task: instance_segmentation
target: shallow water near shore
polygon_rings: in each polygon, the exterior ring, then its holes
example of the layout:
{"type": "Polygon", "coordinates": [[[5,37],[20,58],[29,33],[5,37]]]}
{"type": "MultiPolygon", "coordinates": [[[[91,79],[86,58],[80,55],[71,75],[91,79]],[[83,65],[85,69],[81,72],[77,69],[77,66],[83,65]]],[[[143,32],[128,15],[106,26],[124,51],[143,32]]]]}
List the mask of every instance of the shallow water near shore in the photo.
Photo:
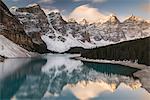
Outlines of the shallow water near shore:
{"type": "Polygon", "coordinates": [[[70,59],[73,55],[66,54],[62,55],[56,55],[48,54],[41,57],[33,58],[25,58],[7,59],[0,63],[0,99],[4,100],[7,99],[18,99],[16,100],[25,99],[29,99],[56,100],[74,100],[81,99],[86,100],[84,99],[100,100],[98,99],[107,100],[119,100],[117,99],[126,100],[147,100],[150,98],[150,94],[143,88],[141,88],[142,85],[138,79],[133,77],[134,72],[139,70],[135,68],[126,67],[121,65],[105,64],[91,63],[83,62],[79,60],[70,59]]]}

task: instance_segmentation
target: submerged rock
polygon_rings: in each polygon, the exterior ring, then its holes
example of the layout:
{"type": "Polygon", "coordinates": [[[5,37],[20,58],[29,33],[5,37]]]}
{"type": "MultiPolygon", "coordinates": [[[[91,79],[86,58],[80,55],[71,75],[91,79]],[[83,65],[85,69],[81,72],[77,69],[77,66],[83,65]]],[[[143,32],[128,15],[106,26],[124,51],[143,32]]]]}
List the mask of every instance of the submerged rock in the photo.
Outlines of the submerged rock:
{"type": "Polygon", "coordinates": [[[3,62],[6,57],[0,55],[0,62],[3,62]]]}
{"type": "Polygon", "coordinates": [[[139,78],[142,84],[143,89],[144,87],[150,94],[150,67],[149,67],[147,68],[146,68],[137,72],[133,74],[134,76],[139,78]]]}

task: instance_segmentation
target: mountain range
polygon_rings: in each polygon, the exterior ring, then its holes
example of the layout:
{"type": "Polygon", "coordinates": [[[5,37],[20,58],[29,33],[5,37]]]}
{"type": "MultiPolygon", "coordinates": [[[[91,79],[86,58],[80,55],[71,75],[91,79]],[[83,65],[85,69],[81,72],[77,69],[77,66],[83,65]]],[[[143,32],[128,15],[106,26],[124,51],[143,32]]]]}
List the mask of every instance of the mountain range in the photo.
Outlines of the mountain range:
{"type": "Polygon", "coordinates": [[[132,39],[142,38],[150,36],[150,22],[140,18],[132,15],[126,19],[122,22],[114,15],[108,16],[107,20],[102,22],[101,21],[93,23],[90,23],[85,20],[87,19],[83,19],[80,23],[76,22],[73,18],[69,19],[68,21],[64,20],[59,12],[52,12],[48,14],[46,14],[38,4],[34,4],[26,7],[20,8],[14,7],[10,8],[10,12],[9,10],[5,4],[1,1],[0,2],[0,12],[1,10],[0,19],[0,35],[4,36],[13,42],[17,44],[23,48],[29,51],[34,52],[44,53],[47,52],[57,52],[61,53],[66,51],[73,47],[77,47],[90,48],[99,47],[111,44],[115,44],[123,41],[134,40],[132,39]]]}

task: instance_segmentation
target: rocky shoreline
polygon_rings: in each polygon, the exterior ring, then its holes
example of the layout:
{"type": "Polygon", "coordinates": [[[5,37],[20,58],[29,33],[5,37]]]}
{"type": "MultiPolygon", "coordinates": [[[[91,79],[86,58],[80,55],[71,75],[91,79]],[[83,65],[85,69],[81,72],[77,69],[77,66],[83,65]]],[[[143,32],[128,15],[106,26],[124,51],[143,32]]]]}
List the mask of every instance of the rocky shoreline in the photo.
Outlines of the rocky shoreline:
{"type": "Polygon", "coordinates": [[[130,61],[122,61],[108,60],[101,60],[95,59],[97,60],[93,59],[89,59],[81,57],[75,57],[77,58],[73,58],[75,59],[83,61],[90,62],[103,63],[113,64],[117,64],[129,67],[140,69],[144,69],[148,67],[148,66],[142,64],[134,63],[130,61]]]}

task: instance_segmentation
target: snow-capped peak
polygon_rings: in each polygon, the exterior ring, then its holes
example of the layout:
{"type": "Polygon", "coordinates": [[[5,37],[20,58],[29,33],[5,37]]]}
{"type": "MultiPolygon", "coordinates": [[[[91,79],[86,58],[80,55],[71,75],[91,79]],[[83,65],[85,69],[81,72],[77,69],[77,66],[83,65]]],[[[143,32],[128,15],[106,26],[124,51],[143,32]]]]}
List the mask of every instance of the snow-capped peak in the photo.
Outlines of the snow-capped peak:
{"type": "Polygon", "coordinates": [[[16,10],[19,8],[15,6],[13,6],[9,9],[12,14],[16,15],[16,10]]]}
{"type": "Polygon", "coordinates": [[[79,22],[81,25],[88,25],[88,21],[84,18],[83,20],[79,22]]]}
{"type": "Polygon", "coordinates": [[[142,21],[143,19],[137,16],[132,15],[128,17],[125,21],[142,21]]]}
{"type": "Polygon", "coordinates": [[[103,23],[107,23],[116,24],[120,23],[119,19],[117,18],[118,17],[113,14],[112,14],[106,18],[106,22],[103,23]]]}
{"type": "Polygon", "coordinates": [[[53,22],[53,24],[60,23],[66,23],[66,21],[64,20],[59,12],[50,12],[52,13],[48,14],[48,18],[50,22],[53,22]]]}
{"type": "Polygon", "coordinates": [[[73,18],[71,18],[67,20],[69,21],[67,22],[72,23],[77,23],[75,19],[73,18]]]}
{"type": "Polygon", "coordinates": [[[116,22],[114,23],[119,22],[120,22],[116,16],[115,15],[111,15],[110,20],[112,22],[116,22]]]}
{"type": "Polygon", "coordinates": [[[57,18],[61,18],[61,16],[59,12],[51,12],[49,15],[48,13],[49,17],[57,18]]]}
{"type": "Polygon", "coordinates": [[[105,18],[101,18],[96,22],[94,23],[99,24],[97,23],[102,24],[108,22],[112,23],[116,22],[114,23],[118,22],[116,23],[120,23],[120,22],[116,15],[112,14],[108,15],[110,16],[105,16],[105,18]]]}
{"type": "Polygon", "coordinates": [[[9,9],[12,14],[17,15],[19,11],[21,14],[21,12],[25,12],[23,13],[28,12],[35,12],[41,10],[42,10],[40,6],[41,5],[39,5],[35,3],[33,4],[29,4],[28,6],[21,8],[15,7],[17,6],[13,6],[9,9]],[[40,9],[38,10],[33,10],[35,9],[40,9]]]}

